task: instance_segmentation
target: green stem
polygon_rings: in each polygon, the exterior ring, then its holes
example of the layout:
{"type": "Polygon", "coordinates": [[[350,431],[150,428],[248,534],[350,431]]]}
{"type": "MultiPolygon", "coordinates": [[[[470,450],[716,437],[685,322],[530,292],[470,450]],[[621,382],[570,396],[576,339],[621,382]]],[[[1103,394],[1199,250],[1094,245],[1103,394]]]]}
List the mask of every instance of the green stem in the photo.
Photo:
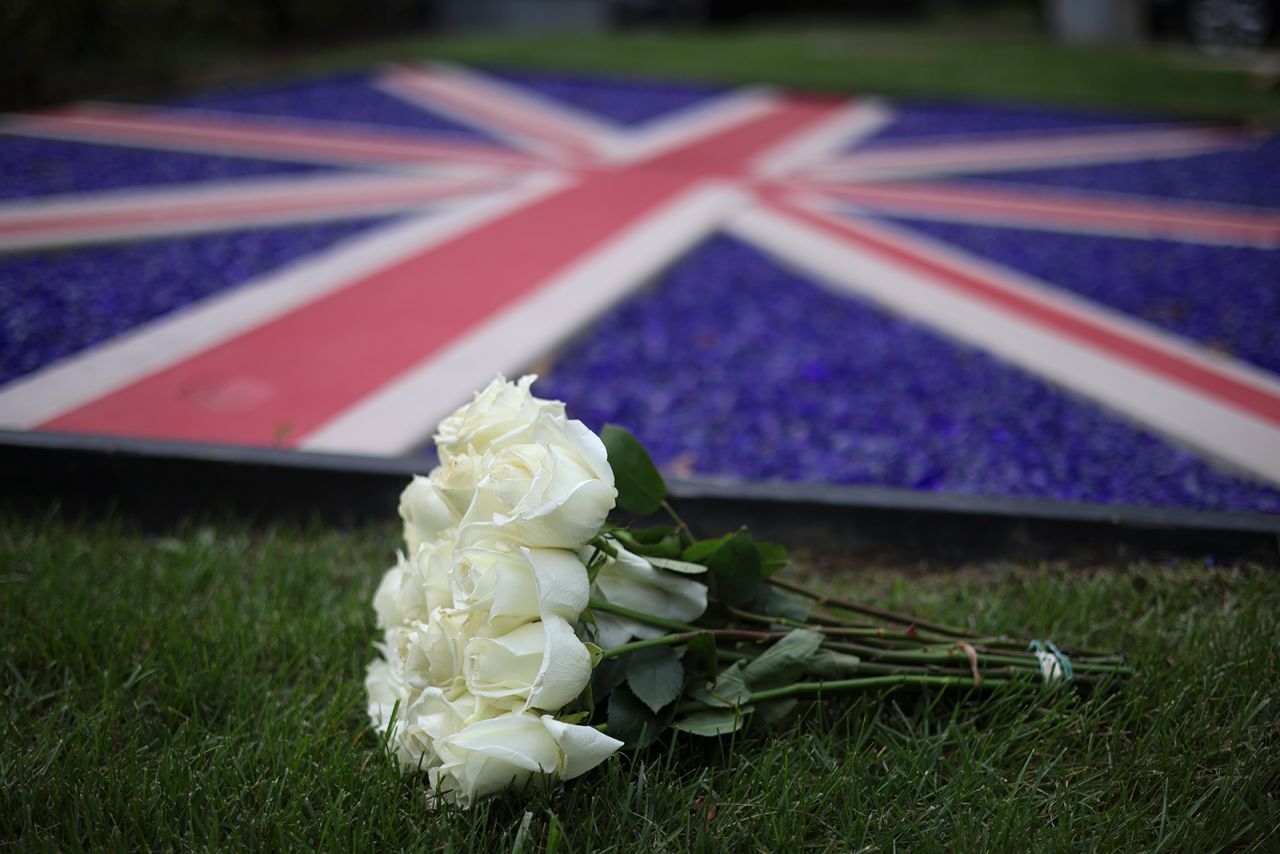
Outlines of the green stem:
{"type": "Polygon", "coordinates": [[[967,630],[927,621],[857,603],[832,598],[815,592],[796,583],[773,577],[768,582],[779,587],[815,600],[821,604],[843,610],[875,617],[888,622],[909,626],[950,637],[966,639],[975,636],[973,632],[967,630]]]}
{"type": "MultiPolygon", "coordinates": [[[[969,659],[965,652],[953,646],[958,639],[918,637],[913,633],[896,633],[888,630],[850,629],[814,626],[785,618],[762,615],[727,606],[726,611],[736,618],[749,622],[809,629],[826,635],[833,640],[823,642],[827,648],[856,655],[865,660],[906,664],[967,663],[969,659]],[[866,645],[879,639],[898,644],[919,641],[915,649],[866,645]],[[845,637],[857,638],[864,643],[844,642],[845,637]],[[943,649],[930,648],[938,645],[945,645],[943,649]]],[[[994,639],[976,637],[962,642],[974,644],[978,663],[982,665],[1009,665],[1032,671],[1039,670],[1039,661],[1033,654],[1023,651],[993,649],[975,645],[980,641],[990,641],[994,639]]],[[[1083,673],[1113,673],[1127,675],[1131,673],[1130,668],[1114,660],[1092,661],[1086,658],[1072,660],[1074,670],[1083,673]]]]}
{"type": "Polygon", "coordinates": [[[685,643],[700,635],[706,634],[719,638],[759,641],[774,640],[784,636],[780,633],[747,631],[728,629],[708,629],[676,633],[631,642],[602,650],[602,658],[608,658],[651,647],[677,645],[685,643]]]}
{"type": "MultiPolygon", "coordinates": [[[[899,674],[839,680],[800,683],[751,693],[751,703],[770,700],[832,692],[910,685],[950,688],[957,687],[972,688],[979,687],[971,677],[939,676],[912,674],[899,674]]],[[[1008,684],[1014,680],[987,677],[982,680],[981,685],[1008,684]]]]}
{"type": "MultiPolygon", "coordinates": [[[[927,664],[966,663],[969,659],[965,652],[955,648],[933,651],[890,650],[849,643],[837,642],[826,644],[830,649],[859,656],[865,660],[906,664],[927,664]]],[[[1039,672],[1038,660],[1030,657],[977,652],[976,657],[979,665],[1004,665],[1032,672],[1039,672]]],[[[1080,673],[1113,673],[1125,675],[1132,673],[1127,666],[1073,660],[1073,669],[1080,673]]]]}
{"type": "MultiPolygon", "coordinates": [[[[993,650],[998,649],[1007,654],[1018,655],[1035,656],[1027,648],[1027,642],[1003,636],[998,638],[976,639],[970,641],[981,650],[985,647],[993,650]]],[[[1122,655],[1093,648],[1072,645],[1068,646],[1064,644],[1064,651],[1069,654],[1074,663],[1077,659],[1087,660],[1097,663],[1123,663],[1125,659],[1122,655]]]]}
{"type": "Polygon", "coordinates": [[[589,602],[589,608],[610,613],[642,623],[675,632],[692,632],[699,633],[704,631],[693,625],[663,618],[630,609],[599,599],[592,598],[589,602]]]}
{"type": "Polygon", "coordinates": [[[602,650],[601,660],[653,647],[679,645],[687,642],[698,636],[699,632],[682,632],[627,643],[602,650]]]}
{"type": "Polygon", "coordinates": [[[805,624],[780,616],[761,615],[731,606],[725,605],[725,610],[732,616],[744,621],[769,625],[783,625],[794,628],[810,628],[805,624]]]}
{"type": "Polygon", "coordinates": [[[810,617],[811,621],[818,624],[827,625],[836,627],[857,628],[874,628],[878,624],[862,621],[857,621],[843,618],[822,610],[815,610],[810,617]]]}
{"type": "Polygon", "coordinates": [[[619,554],[617,548],[610,544],[604,536],[597,536],[588,543],[599,551],[604,553],[612,557],[617,558],[619,554]]]}
{"type": "Polygon", "coordinates": [[[677,528],[681,533],[682,539],[686,541],[686,545],[691,544],[694,540],[691,529],[675,510],[673,506],[665,499],[661,503],[661,507],[667,514],[675,524],[677,528]]]}
{"type": "MultiPolygon", "coordinates": [[[[950,644],[955,642],[955,638],[941,636],[923,632],[906,632],[884,627],[854,627],[819,625],[802,622],[779,616],[762,615],[725,605],[726,611],[732,616],[748,622],[787,626],[793,628],[803,628],[833,637],[852,637],[868,640],[882,639],[886,641],[918,647],[922,644],[950,644]]],[[[996,638],[974,638],[971,643],[994,640],[996,638]]]]}

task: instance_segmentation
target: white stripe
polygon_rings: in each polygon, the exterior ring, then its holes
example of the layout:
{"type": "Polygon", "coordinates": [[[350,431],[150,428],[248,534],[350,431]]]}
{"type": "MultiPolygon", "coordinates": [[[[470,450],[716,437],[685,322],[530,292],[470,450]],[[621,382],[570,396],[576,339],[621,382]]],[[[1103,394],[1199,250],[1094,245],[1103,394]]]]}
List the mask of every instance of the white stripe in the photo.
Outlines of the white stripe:
{"type": "MultiPolygon", "coordinates": [[[[1174,357],[1194,364],[1203,369],[1255,387],[1268,394],[1280,396],[1280,377],[1253,365],[1207,349],[1188,339],[1015,269],[1007,267],[916,232],[865,217],[853,221],[837,215],[837,219],[880,239],[895,243],[911,252],[930,258],[1013,295],[1042,304],[1065,314],[1078,316],[1087,323],[1104,329],[1117,336],[1132,339],[1153,350],[1161,350],[1174,357]]],[[[788,201],[819,211],[837,212],[820,200],[797,196],[788,201]]]]}
{"type": "Polygon", "coordinates": [[[893,120],[893,113],[885,103],[876,99],[864,99],[851,102],[828,119],[790,138],[782,145],[757,157],[753,165],[754,173],[762,177],[779,178],[813,164],[869,137],[893,120]]]}
{"type": "Polygon", "coordinates": [[[519,189],[440,216],[416,218],[343,242],[330,249],[162,317],[124,335],[78,353],[0,388],[0,427],[29,429],[262,325],[383,269],[529,204],[565,186],[564,179],[544,174],[527,180],[519,189]]]}
{"type": "Polygon", "coordinates": [[[699,102],[667,114],[630,133],[619,137],[616,148],[608,152],[605,159],[612,163],[623,164],[653,158],[706,137],[713,136],[734,126],[762,117],[777,107],[781,100],[775,92],[764,87],[750,87],[736,90],[727,95],[699,102]]]}
{"type": "Polygon", "coordinates": [[[0,205],[0,251],[170,236],[260,226],[333,220],[436,207],[446,199],[456,204],[460,197],[471,197],[494,192],[494,185],[464,174],[417,176],[351,173],[342,175],[256,181],[213,182],[196,186],[174,185],[139,190],[55,196],[0,205]],[[98,215],[118,216],[120,221],[70,225],[65,220],[98,215]],[[277,203],[286,203],[282,210],[253,206],[277,203]],[[6,225],[24,227],[6,233],[6,225]],[[44,225],[38,231],[26,227],[34,224],[44,225]]]}
{"type": "Polygon", "coordinates": [[[672,262],[749,201],[743,192],[721,182],[708,182],[695,187],[542,283],[534,292],[493,315],[439,353],[433,355],[303,439],[301,447],[308,450],[378,455],[408,452],[428,439],[438,421],[500,372],[514,376],[672,262]]]}
{"type": "MultiPolygon", "coordinates": [[[[1188,445],[1232,467],[1280,484],[1280,430],[1264,421],[1127,362],[1117,360],[1042,325],[1036,324],[984,301],[970,299],[921,272],[906,268],[777,211],[756,207],[736,217],[730,224],[731,232],[838,289],[867,299],[927,324],[945,334],[988,351],[1012,363],[1092,399],[1176,441],[1188,445]]],[[[1273,389],[1278,387],[1275,378],[1253,368],[1223,359],[1213,361],[1217,369],[1238,376],[1250,376],[1273,389]]],[[[1103,318],[1105,323],[1138,327],[1137,322],[1116,316],[1103,318]]],[[[1002,283],[1035,281],[1003,270],[1002,283]]],[[[1182,341],[1182,348],[1194,353],[1198,361],[1209,361],[1194,345],[1182,341]]],[[[1052,291],[1050,284],[1038,282],[1037,290],[1052,291]]],[[[1111,313],[1097,310],[1095,319],[1111,313]]]]}
{"type": "Polygon", "coordinates": [[[600,153],[615,146],[620,131],[585,113],[505,82],[474,71],[443,63],[436,63],[427,68],[394,68],[374,82],[374,87],[409,103],[481,128],[539,154],[562,155],[563,142],[553,137],[544,137],[539,134],[538,125],[554,129],[565,136],[574,137],[580,145],[600,153]],[[481,109],[472,110],[434,94],[438,92],[453,98],[476,102],[481,109]]]}
{"type": "Polygon", "coordinates": [[[517,110],[540,121],[559,126],[567,133],[579,136],[606,163],[623,164],[651,158],[759,117],[776,107],[780,98],[773,90],[763,87],[745,87],[674,110],[639,127],[621,127],[539,95],[468,69],[435,63],[429,71],[418,71],[394,69],[375,85],[387,92],[434,111],[448,113],[465,122],[481,125],[494,132],[519,133],[519,127],[499,128],[489,119],[433,99],[418,84],[430,79],[435,86],[446,80],[469,97],[484,95],[501,99],[517,110]]]}
{"type": "Polygon", "coordinates": [[[933,221],[975,223],[1009,228],[1137,239],[1156,239],[1204,244],[1273,248],[1280,244],[1280,217],[1265,209],[1163,199],[1158,197],[1021,188],[992,188],[989,184],[957,183],[950,186],[920,187],[871,183],[819,186],[811,184],[803,188],[829,202],[828,207],[870,210],[898,216],[933,221]]]}
{"type": "Polygon", "coordinates": [[[1242,147],[1251,143],[1242,135],[1211,129],[1163,129],[1140,132],[1104,132],[1075,136],[1045,135],[1036,139],[948,144],[924,143],[899,145],[891,149],[855,152],[846,157],[814,168],[813,177],[820,180],[869,180],[976,172],[987,173],[1183,157],[1211,151],[1242,147]]]}
{"type": "Polygon", "coordinates": [[[491,168],[466,165],[405,174],[380,171],[348,171],[332,174],[220,180],[158,185],[82,193],[70,193],[11,200],[0,204],[0,225],[33,217],[51,217],[118,209],[167,208],[177,200],[187,207],[207,203],[215,204],[228,200],[251,200],[276,196],[299,199],[312,194],[339,191],[359,194],[388,187],[417,186],[427,190],[473,180],[500,177],[508,173],[491,168]]]}

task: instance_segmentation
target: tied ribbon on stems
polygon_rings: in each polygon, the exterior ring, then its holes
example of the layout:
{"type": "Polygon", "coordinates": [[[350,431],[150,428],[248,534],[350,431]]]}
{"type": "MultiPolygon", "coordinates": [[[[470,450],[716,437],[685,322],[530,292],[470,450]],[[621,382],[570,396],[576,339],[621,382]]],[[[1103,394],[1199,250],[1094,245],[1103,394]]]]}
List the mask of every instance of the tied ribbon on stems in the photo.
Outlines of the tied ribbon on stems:
{"type": "Polygon", "coordinates": [[[383,638],[366,677],[370,718],[385,747],[407,772],[425,772],[432,800],[468,806],[482,797],[526,788],[535,780],[567,780],[585,773],[622,747],[644,748],[669,729],[705,738],[784,722],[801,700],[820,700],[844,693],[914,688],[975,692],[1048,689],[1125,677],[1130,672],[1119,656],[1042,641],[988,635],[821,594],[779,575],[789,562],[784,546],[756,540],[746,528],[699,540],[669,501],[666,484],[641,443],[624,428],[608,424],[599,436],[566,416],[564,404],[531,395],[532,376],[511,384],[500,377],[440,424],[436,439],[441,464],[406,487],[400,503],[406,551],[384,577],[373,600],[383,638]],[[641,526],[635,520],[662,515],[667,523],[641,526]]]}

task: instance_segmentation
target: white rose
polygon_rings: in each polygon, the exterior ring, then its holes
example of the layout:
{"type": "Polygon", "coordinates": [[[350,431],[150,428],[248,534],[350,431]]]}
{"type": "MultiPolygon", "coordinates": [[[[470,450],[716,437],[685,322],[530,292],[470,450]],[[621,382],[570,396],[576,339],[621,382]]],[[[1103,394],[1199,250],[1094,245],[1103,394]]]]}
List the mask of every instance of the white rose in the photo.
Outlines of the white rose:
{"type": "Polygon", "coordinates": [[[379,734],[386,733],[394,715],[397,722],[397,730],[403,726],[405,708],[409,699],[410,691],[402,676],[401,669],[392,661],[380,656],[369,663],[365,680],[365,686],[368,697],[367,710],[371,723],[379,734]]]}
{"type": "Polygon", "coordinates": [[[563,424],[562,443],[539,442],[509,446],[494,456],[487,474],[479,482],[474,500],[461,524],[460,541],[467,546],[485,539],[506,540],[533,547],[577,549],[596,536],[617,499],[613,476],[602,441],[578,421],[563,424]]]}
{"type": "Polygon", "coordinates": [[[402,767],[406,770],[426,770],[440,763],[434,745],[438,740],[458,732],[467,724],[483,718],[483,709],[474,697],[464,694],[452,700],[440,688],[429,687],[422,691],[406,709],[402,709],[397,730],[390,742],[402,767]]]}
{"type": "Polygon", "coordinates": [[[397,564],[386,571],[374,594],[373,605],[376,615],[376,624],[381,630],[403,623],[401,590],[405,585],[405,577],[410,562],[401,554],[397,554],[397,564]]]}
{"type": "MultiPolygon", "coordinates": [[[[692,622],[703,614],[707,606],[707,586],[698,581],[656,569],[642,557],[629,552],[615,541],[609,541],[618,551],[618,557],[608,557],[596,574],[594,589],[599,597],[612,604],[654,616],[686,623],[692,622]]],[[[655,637],[667,631],[597,609],[593,613],[597,626],[597,644],[606,648],[623,644],[633,637],[644,638],[655,637]]],[[[594,550],[586,546],[583,550],[584,557],[594,550]]]]}
{"type": "Polygon", "coordinates": [[[522,709],[558,710],[578,696],[588,684],[591,672],[590,653],[565,620],[552,616],[545,620],[526,624],[498,637],[474,637],[467,642],[464,653],[463,668],[467,689],[474,695],[510,704],[522,709]]]}
{"type": "Polygon", "coordinates": [[[565,780],[579,776],[602,762],[619,749],[623,743],[591,727],[565,724],[547,715],[540,717],[527,713],[515,712],[477,722],[435,742],[441,765],[430,770],[430,783],[438,798],[468,807],[481,797],[525,784],[536,774],[552,775],[565,780]]]}
{"type": "Polygon", "coordinates": [[[472,402],[463,406],[439,423],[434,439],[440,459],[445,462],[458,455],[466,453],[481,454],[508,446],[532,441],[533,426],[543,416],[564,419],[564,404],[558,401],[544,400],[534,397],[530,391],[536,375],[526,375],[514,384],[499,376],[484,389],[476,393],[472,402]]]}
{"type": "Polygon", "coordinates": [[[456,528],[472,502],[478,480],[487,469],[487,462],[479,457],[464,454],[452,458],[448,463],[437,466],[426,476],[415,475],[401,495],[398,511],[403,521],[403,531],[408,553],[412,557],[423,544],[454,538],[456,528]]]}
{"type": "Polygon", "coordinates": [[[403,532],[408,553],[412,558],[423,544],[436,541],[449,529],[457,526],[461,516],[443,498],[430,476],[415,475],[408,486],[401,493],[398,512],[403,522],[403,532]]]}
{"type": "Polygon", "coordinates": [[[589,583],[586,568],[573,552],[556,549],[533,549],[501,543],[486,543],[459,550],[450,571],[452,592],[457,608],[477,612],[485,617],[486,635],[504,634],[527,622],[554,616],[575,622],[589,601],[589,583]]]}
{"type": "Polygon", "coordinates": [[[409,558],[399,555],[397,564],[386,572],[374,596],[374,608],[377,615],[377,625],[384,629],[414,621],[425,621],[436,608],[448,608],[453,606],[453,596],[448,573],[452,562],[453,545],[451,541],[443,540],[421,544],[413,557],[409,558]]]}
{"type": "Polygon", "coordinates": [[[430,687],[441,688],[454,697],[464,688],[464,654],[467,644],[474,635],[466,613],[445,609],[436,609],[428,621],[413,623],[407,631],[402,645],[403,679],[412,690],[420,690],[430,687]]]}
{"type": "Polygon", "coordinates": [[[487,471],[490,464],[488,455],[459,454],[434,469],[431,474],[432,484],[453,513],[456,524],[467,511],[472,502],[478,482],[487,471]]]}

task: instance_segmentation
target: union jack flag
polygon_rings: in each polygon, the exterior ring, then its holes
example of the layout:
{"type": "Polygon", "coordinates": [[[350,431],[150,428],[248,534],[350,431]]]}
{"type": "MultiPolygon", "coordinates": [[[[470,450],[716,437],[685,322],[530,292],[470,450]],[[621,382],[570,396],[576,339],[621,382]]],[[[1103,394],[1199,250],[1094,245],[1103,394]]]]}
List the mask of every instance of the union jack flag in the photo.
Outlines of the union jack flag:
{"type": "Polygon", "coordinates": [[[0,204],[0,251],[9,253],[393,214],[398,216],[300,260],[18,377],[0,388],[0,427],[390,456],[420,448],[439,419],[497,373],[518,374],[714,233],[727,233],[835,290],[871,301],[1063,387],[1219,463],[1280,485],[1280,380],[1268,370],[885,219],[884,215],[1114,237],[1275,248],[1280,245],[1280,214],[1266,208],[959,180],[968,175],[1177,158],[1250,147],[1256,140],[1236,130],[1155,124],[864,144],[895,119],[895,105],[876,98],[823,99],[756,89],[725,92],[643,123],[624,125],[558,102],[503,79],[447,65],[391,67],[372,79],[377,91],[483,132],[472,137],[178,108],[86,104],[6,118],[0,133],[24,137],[325,165],[319,172],[20,199],[0,204]]]}

